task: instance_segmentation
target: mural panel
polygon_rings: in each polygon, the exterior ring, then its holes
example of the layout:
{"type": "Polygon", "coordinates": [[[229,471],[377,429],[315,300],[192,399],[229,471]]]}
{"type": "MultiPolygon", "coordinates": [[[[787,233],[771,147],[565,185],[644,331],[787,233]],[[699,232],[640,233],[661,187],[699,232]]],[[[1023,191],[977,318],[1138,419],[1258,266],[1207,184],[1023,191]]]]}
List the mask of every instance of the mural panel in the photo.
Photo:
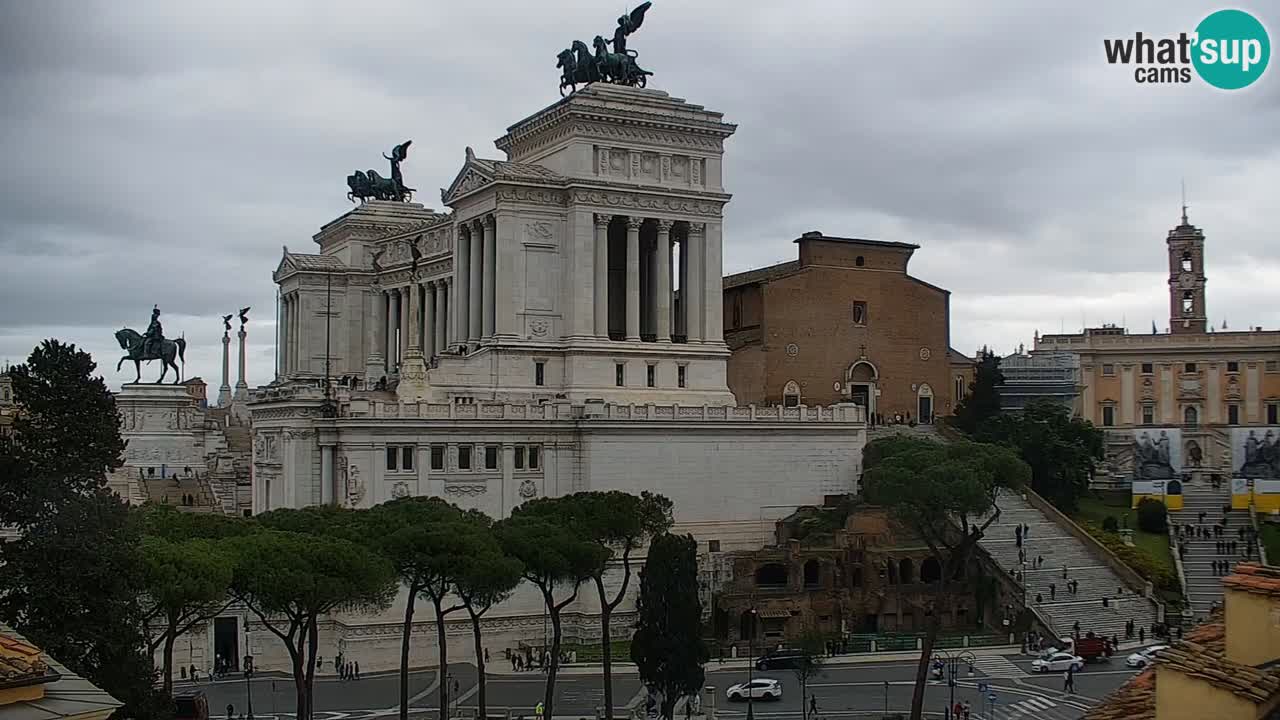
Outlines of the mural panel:
{"type": "Polygon", "coordinates": [[[1134,482],[1147,481],[1166,481],[1180,477],[1183,466],[1181,435],[1180,428],[1140,428],[1134,430],[1133,451],[1133,478],[1134,482]]]}
{"type": "Polygon", "coordinates": [[[1232,452],[1232,477],[1260,480],[1280,480],[1280,427],[1261,427],[1259,428],[1233,428],[1231,432],[1232,452]]]}

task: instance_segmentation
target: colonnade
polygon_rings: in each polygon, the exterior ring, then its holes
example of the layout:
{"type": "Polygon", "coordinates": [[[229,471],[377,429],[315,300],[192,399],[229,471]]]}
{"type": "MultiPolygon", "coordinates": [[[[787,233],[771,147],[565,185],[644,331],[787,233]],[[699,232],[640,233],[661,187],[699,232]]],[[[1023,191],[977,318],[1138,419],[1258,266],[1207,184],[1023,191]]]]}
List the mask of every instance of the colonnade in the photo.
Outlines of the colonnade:
{"type": "Polygon", "coordinates": [[[595,218],[593,301],[594,336],[601,339],[660,342],[700,342],[708,336],[704,321],[706,294],[706,241],[704,224],[633,216],[597,214],[595,218]],[[676,301],[677,284],[680,301],[676,301]]]}
{"type": "Polygon", "coordinates": [[[372,347],[369,364],[389,374],[397,373],[408,352],[417,351],[426,358],[439,354],[456,341],[452,334],[453,324],[450,320],[451,294],[453,283],[449,276],[432,280],[414,282],[400,287],[370,290],[369,346],[372,347]]]}

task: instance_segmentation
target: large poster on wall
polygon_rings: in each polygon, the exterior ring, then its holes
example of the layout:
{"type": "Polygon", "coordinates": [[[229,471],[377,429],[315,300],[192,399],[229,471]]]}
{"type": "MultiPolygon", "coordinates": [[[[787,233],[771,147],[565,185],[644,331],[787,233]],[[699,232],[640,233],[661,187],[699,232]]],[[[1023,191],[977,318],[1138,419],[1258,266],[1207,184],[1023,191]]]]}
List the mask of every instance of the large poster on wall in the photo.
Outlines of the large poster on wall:
{"type": "Polygon", "coordinates": [[[1134,482],[1171,480],[1179,477],[1183,467],[1180,428],[1141,428],[1134,430],[1133,441],[1133,478],[1134,482]]]}
{"type": "Polygon", "coordinates": [[[1232,453],[1232,477],[1263,480],[1280,480],[1280,427],[1260,427],[1258,428],[1233,428],[1231,433],[1232,453]]]}

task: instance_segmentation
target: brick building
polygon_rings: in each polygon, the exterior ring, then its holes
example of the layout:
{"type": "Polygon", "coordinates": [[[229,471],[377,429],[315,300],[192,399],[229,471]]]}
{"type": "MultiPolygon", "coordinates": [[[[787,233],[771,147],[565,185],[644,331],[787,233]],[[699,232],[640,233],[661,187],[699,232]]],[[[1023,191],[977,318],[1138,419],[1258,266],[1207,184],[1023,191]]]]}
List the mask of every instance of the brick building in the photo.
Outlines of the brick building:
{"type": "Polygon", "coordinates": [[[728,368],[728,383],[739,404],[822,405],[852,401],[887,419],[897,414],[925,422],[953,412],[958,388],[965,389],[972,375],[971,360],[950,348],[948,291],[907,274],[908,261],[919,246],[905,243],[833,237],[814,231],[797,238],[800,259],[724,277],[724,338],[732,352],[728,368]]]}

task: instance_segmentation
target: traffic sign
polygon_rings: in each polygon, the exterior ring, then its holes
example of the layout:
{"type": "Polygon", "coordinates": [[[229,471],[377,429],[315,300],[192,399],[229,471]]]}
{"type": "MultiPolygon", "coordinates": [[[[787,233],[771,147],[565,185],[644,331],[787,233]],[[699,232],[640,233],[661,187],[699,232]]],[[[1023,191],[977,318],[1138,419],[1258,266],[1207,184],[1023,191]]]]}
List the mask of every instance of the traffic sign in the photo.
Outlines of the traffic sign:
{"type": "Polygon", "coordinates": [[[994,704],[996,702],[997,696],[993,693],[992,693],[988,695],[988,700],[992,703],[994,704]]]}
{"type": "Polygon", "coordinates": [[[978,682],[977,687],[979,693],[984,693],[988,690],[989,686],[986,682],[978,682]]]}

